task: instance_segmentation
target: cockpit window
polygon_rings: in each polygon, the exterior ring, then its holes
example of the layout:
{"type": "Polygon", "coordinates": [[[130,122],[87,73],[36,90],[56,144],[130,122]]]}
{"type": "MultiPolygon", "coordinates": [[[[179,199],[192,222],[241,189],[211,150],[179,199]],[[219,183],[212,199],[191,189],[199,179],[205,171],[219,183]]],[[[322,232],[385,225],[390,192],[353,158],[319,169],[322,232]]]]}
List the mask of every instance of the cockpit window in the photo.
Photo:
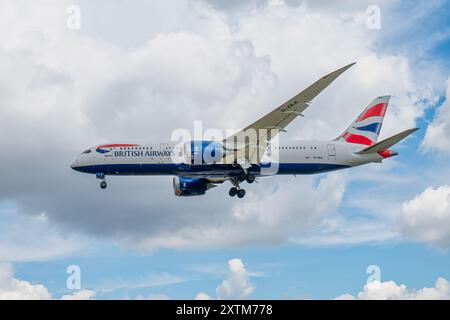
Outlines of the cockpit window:
{"type": "Polygon", "coordinates": [[[84,151],[83,150],[82,154],[87,154],[91,152],[91,150],[89,149],[84,151]]]}

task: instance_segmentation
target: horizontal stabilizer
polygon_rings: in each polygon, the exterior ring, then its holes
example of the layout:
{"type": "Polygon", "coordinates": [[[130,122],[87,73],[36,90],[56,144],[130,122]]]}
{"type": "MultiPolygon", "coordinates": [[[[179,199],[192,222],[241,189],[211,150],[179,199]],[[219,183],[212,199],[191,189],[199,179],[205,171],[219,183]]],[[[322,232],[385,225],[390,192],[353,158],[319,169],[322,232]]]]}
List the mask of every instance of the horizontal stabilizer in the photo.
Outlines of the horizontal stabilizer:
{"type": "Polygon", "coordinates": [[[384,140],[366,148],[355,153],[357,154],[365,154],[378,152],[382,152],[388,149],[411,134],[419,129],[420,128],[412,128],[414,129],[409,129],[404,131],[384,140]]]}

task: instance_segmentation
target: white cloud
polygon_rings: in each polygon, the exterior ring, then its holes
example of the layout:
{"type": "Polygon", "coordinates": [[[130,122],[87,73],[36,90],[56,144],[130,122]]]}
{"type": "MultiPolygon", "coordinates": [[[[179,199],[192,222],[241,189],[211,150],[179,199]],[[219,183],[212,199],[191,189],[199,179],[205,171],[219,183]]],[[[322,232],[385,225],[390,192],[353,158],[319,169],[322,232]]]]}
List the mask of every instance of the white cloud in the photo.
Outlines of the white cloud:
{"type": "Polygon", "coordinates": [[[450,99],[449,101],[450,93],[450,77],[447,81],[446,99],[444,103],[439,108],[436,116],[433,120],[428,126],[426,132],[423,142],[423,146],[425,150],[439,151],[444,152],[450,153],[450,141],[448,138],[450,135],[450,99]]]}
{"type": "Polygon", "coordinates": [[[255,290],[255,286],[249,282],[248,274],[241,260],[242,259],[232,259],[228,261],[229,269],[228,277],[216,288],[216,294],[218,299],[243,299],[248,297],[255,290]]]}
{"type": "Polygon", "coordinates": [[[61,300],[89,300],[94,299],[94,298],[96,294],[94,291],[90,290],[81,290],[69,295],[63,295],[61,298],[61,300]]]}
{"type": "MultiPolygon", "coordinates": [[[[352,61],[358,61],[357,65],[334,84],[339,90],[328,89],[317,98],[313,106],[305,112],[306,117],[303,121],[303,125],[299,127],[297,135],[302,138],[319,138],[328,139],[333,138],[350,123],[359,112],[376,96],[387,94],[393,95],[388,115],[383,126],[382,135],[387,136],[397,133],[403,129],[414,126],[416,119],[421,116],[426,105],[423,100],[427,98],[432,99],[434,95],[428,82],[417,84],[407,55],[393,55],[373,50],[373,46],[377,41],[375,34],[365,28],[366,14],[357,9],[345,18],[338,14],[310,11],[307,6],[291,7],[282,4],[281,6],[263,8],[255,14],[253,12],[242,18],[238,34],[242,37],[251,39],[257,55],[270,55],[272,71],[278,76],[277,87],[273,94],[273,103],[279,102],[299,89],[299,81],[315,78],[324,72],[322,68],[330,64],[330,56],[323,52],[333,52],[332,59],[337,66],[352,61]],[[268,36],[275,32],[277,36],[268,36]]],[[[355,6],[361,10],[362,6],[355,6]]],[[[253,111],[248,109],[249,114],[253,111]]]]}
{"type": "Polygon", "coordinates": [[[394,243],[402,241],[402,233],[399,227],[399,218],[405,196],[403,192],[392,193],[392,189],[405,191],[409,191],[412,185],[416,187],[423,183],[423,175],[406,174],[398,174],[395,169],[402,165],[400,157],[397,161],[391,160],[380,165],[374,164],[352,169],[342,174],[341,178],[348,182],[350,189],[346,191],[337,211],[324,217],[318,225],[310,228],[300,235],[291,238],[293,242],[313,246],[324,246],[355,245],[365,243],[394,243]],[[354,182],[358,187],[351,187],[354,182]],[[382,198],[383,206],[379,205],[382,198]]]}
{"type": "Polygon", "coordinates": [[[35,216],[18,215],[15,206],[0,203],[0,261],[34,261],[65,256],[77,252],[87,244],[81,236],[68,235],[64,235],[51,225],[45,212],[35,216]],[[22,232],[27,229],[26,233],[22,232]]]}
{"type": "Polygon", "coordinates": [[[388,281],[384,282],[374,281],[368,283],[364,286],[363,290],[358,293],[356,297],[349,294],[345,294],[338,297],[335,299],[346,300],[350,299],[369,300],[445,300],[450,299],[450,283],[446,279],[439,277],[433,287],[427,288],[427,287],[417,290],[409,289],[403,284],[399,285],[393,281],[388,281]]]}
{"type": "Polygon", "coordinates": [[[212,299],[208,294],[202,292],[198,293],[195,297],[195,300],[212,300],[212,299]]]}
{"type": "MultiPolygon", "coordinates": [[[[34,284],[25,280],[15,279],[13,272],[13,267],[11,263],[0,263],[0,300],[48,300],[52,299],[52,295],[44,285],[40,284],[34,284]]],[[[68,295],[64,295],[60,298],[63,300],[87,300],[95,298],[95,292],[90,290],[80,290],[68,295]]]]}
{"type": "MultiPolygon", "coordinates": [[[[157,237],[145,239],[139,246],[146,248],[170,247],[183,248],[190,248],[193,244],[197,247],[222,247],[228,245],[236,245],[244,243],[268,243],[281,242],[289,240],[285,237],[300,234],[307,229],[319,223],[323,217],[335,212],[341,201],[345,188],[345,179],[342,179],[340,174],[332,174],[322,178],[316,186],[313,177],[300,177],[262,178],[260,184],[250,186],[244,202],[231,201],[230,212],[220,218],[221,224],[202,224],[195,226],[190,224],[182,228],[176,233],[162,233],[157,237]],[[276,184],[268,185],[267,179],[277,179],[276,184]],[[299,201],[298,196],[309,201],[299,201]],[[283,206],[278,205],[283,202],[283,206]]],[[[223,198],[223,191],[216,191],[207,195],[217,201],[217,197],[223,198]]]]}
{"type": "Polygon", "coordinates": [[[401,223],[402,228],[405,235],[413,239],[445,247],[450,247],[450,185],[444,185],[436,188],[430,187],[411,200],[404,202],[402,206],[401,223]]]}
{"type": "MultiPolygon", "coordinates": [[[[237,258],[228,261],[228,273],[226,278],[222,282],[216,289],[216,296],[218,300],[225,299],[244,299],[253,293],[256,287],[251,283],[249,278],[249,274],[244,265],[241,259],[237,258]]],[[[200,292],[195,296],[195,300],[210,300],[214,298],[203,292],[200,292]]]]}
{"type": "Polygon", "coordinates": [[[305,234],[293,239],[293,242],[306,245],[315,246],[325,246],[352,245],[366,243],[385,243],[399,240],[400,234],[397,227],[388,220],[378,219],[371,217],[344,217],[336,213],[335,217],[325,218],[320,225],[305,234]]]}
{"type": "Polygon", "coordinates": [[[44,300],[51,299],[52,297],[47,288],[40,284],[33,284],[27,281],[19,280],[14,278],[12,270],[12,265],[8,263],[0,263],[0,300],[44,300]]]}

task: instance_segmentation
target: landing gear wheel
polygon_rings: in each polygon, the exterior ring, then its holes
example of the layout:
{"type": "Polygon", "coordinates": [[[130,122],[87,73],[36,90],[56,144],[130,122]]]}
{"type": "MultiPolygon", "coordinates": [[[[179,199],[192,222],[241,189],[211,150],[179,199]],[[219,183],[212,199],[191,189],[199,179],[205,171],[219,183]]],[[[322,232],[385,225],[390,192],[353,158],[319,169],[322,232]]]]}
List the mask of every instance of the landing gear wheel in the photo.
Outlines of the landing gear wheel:
{"type": "Polygon", "coordinates": [[[106,181],[102,181],[100,184],[100,186],[102,189],[106,189],[107,188],[107,184],[106,181]]]}
{"type": "Polygon", "coordinates": [[[250,184],[254,182],[256,178],[254,174],[248,173],[246,177],[247,184],[248,183],[250,184]]]}
{"type": "Polygon", "coordinates": [[[231,189],[230,187],[229,194],[232,198],[233,197],[238,193],[238,189],[234,187],[232,187],[231,189]]]}
{"type": "Polygon", "coordinates": [[[241,182],[243,182],[245,179],[246,181],[247,175],[245,172],[240,172],[237,176],[237,179],[241,182]]]}
{"type": "Polygon", "coordinates": [[[238,198],[242,198],[244,197],[246,193],[244,189],[239,189],[237,192],[237,194],[238,198]]]}

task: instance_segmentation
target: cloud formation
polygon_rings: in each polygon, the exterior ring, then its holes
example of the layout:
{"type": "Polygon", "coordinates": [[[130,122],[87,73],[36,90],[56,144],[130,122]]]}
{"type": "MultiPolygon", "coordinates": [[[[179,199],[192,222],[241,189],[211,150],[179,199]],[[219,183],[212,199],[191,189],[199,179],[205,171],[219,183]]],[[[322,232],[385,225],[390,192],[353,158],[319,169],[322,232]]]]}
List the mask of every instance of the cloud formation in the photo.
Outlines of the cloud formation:
{"type": "MultiPolygon", "coordinates": [[[[216,289],[216,296],[218,300],[227,299],[244,299],[250,296],[254,291],[256,287],[250,282],[248,272],[245,268],[243,263],[241,259],[236,258],[228,261],[228,273],[226,278],[222,282],[216,289]]],[[[195,296],[195,300],[210,300],[213,298],[207,294],[202,291],[195,296]]]]}
{"type": "MultiPolygon", "coordinates": [[[[8,263],[0,263],[0,300],[48,300],[52,299],[52,295],[44,285],[40,284],[33,284],[27,281],[17,279],[14,277],[12,264],[8,263]]],[[[89,290],[80,290],[71,294],[62,296],[61,300],[88,300],[94,298],[96,292],[89,290]]]]}
{"type": "Polygon", "coordinates": [[[388,281],[384,282],[374,281],[367,283],[362,290],[355,297],[349,294],[345,294],[338,297],[335,299],[342,300],[356,299],[361,300],[446,300],[450,299],[450,282],[444,278],[440,277],[436,280],[434,287],[427,287],[417,290],[413,289],[409,289],[403,284],[399,285],[393,281],[388,281]]]}
{"type": "Polygon", "coordinates": [[[42,285],[38,284],[31,284],[30,282],[16,279],[13,276],[12,269],[12,265],[7,263],[0,263],[0,300],[46,300],[51,299],[51,295],[46,287],[42,285]]]}
{"type": "MultiPolygon", "coordinates": [[[[448,98],[444,102],[439,108],[436,116],[433,120],[427,127],[426,134],[423,141],[423,146],[426,150],[437,151],[446,153],[450,153],[450,141],[448,138],[450,135],[450,102],[448,98]]],[[[446,97],[450,96],[450,77],[447,81],[446,97]]]]}
{"type": "Polygon", "coordinates": [[[80,290],[70,295],[63,295],[61,298],[61,300],[89,300],[94,299],[96,294],[94,291],[90,290],[80,290]]]}
{"type": "Polygon", "coordinates": [[[218,299],[242,299],[246,298],[255,290],[255,286],[250,283],[248,277],[247,271],[242,263],[241,259],[232,259],[228,261],[229,270],[227,278],[216,288],[216,294],[218,299]]]}
{"type": "Polygon", "coordinates": [[[45,260],[50,258],[61,257],[77,252],[86,245],[86,240],[79,236],[62,234],[58,228],[55,228],[49,223],[47,215],[43,212],[37,215],[19,215],[14,205],[4,203],[0,205],[0,261],[9,261],[13,262],[20,261],[34,261],[45,260]]]}
{"type": "Polygon", "coordinates": [[[429,187],[413,199],[404,202],[402,206],[401,223],[404,233],[411,238],[420,241],[426,242],[446,248],[450,247],[450,185],[444,185],[437,188],[429,187]]]}

